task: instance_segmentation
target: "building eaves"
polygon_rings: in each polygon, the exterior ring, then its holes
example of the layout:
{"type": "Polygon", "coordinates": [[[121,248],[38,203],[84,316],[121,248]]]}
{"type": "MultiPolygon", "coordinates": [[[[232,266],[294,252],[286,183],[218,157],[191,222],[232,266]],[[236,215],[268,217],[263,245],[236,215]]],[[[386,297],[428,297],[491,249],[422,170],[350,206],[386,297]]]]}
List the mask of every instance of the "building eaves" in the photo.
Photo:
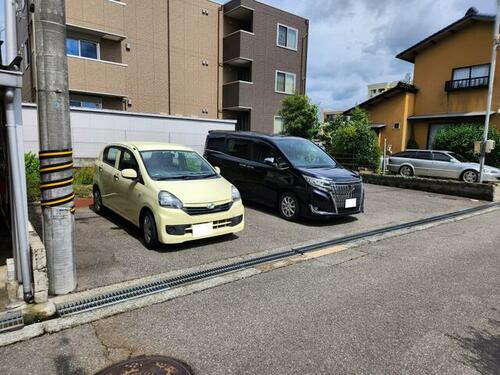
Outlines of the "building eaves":
{"type": "Polygon", "coordinates": [[[407,92],[411,93],[415,93],[418,91],[417,87],[411,84],[404,82],[398,82],[398,84],[392,88],[355,106],[351,108],[343,113],[345,115],[349,115],[355,107],[359,107],[364,108],[378,103],[396,95],[407,92]]]}
{"type": "Polygon", "coordinates": [[[485,14],[480,14],[473,11],[469,10],[465,16],[428,37],[410,47],[396,56],[396,58],[413,63],[415,62],[416,55],[421,51],[431,46],[435,45],[439,41],[456,32],[474,22],[494,22],[496,16],[485,14]]]}

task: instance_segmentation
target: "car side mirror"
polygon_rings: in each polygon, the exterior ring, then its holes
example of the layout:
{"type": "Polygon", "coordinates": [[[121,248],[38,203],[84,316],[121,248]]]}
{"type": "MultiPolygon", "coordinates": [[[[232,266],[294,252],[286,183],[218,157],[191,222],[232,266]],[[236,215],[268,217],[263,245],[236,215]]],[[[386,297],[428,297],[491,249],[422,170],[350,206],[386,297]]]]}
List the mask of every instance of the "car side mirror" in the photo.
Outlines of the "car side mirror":
{"type": "Polygon", "coordinates": [[[264,164],[275,167],[277,167],[277,163],[276,165],[274,157],[268,157],[264,159],[264,164]]]}
{"type": "Polygon", "coordinates": [[[126,169],[122,170],[121,174],[123,178],[131,180],[134,180],[138,178],[138,176],[137,172],[133,169],[126,169]]]}
{"type": "Polygon", "coordinates": [[[219,174],[221,173],[221,169],[219,167],[215,166],[214,169],[218,175],[219,174]]]}

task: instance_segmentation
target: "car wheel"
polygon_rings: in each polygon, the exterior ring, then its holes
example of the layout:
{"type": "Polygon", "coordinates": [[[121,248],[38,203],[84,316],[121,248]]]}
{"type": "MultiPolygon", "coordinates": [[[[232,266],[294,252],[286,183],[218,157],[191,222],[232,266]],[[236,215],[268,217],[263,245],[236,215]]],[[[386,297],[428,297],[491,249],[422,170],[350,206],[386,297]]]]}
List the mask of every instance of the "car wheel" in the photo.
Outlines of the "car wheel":
{"type": "Polygon", "coordinates": [[[399,170],[399,174],[404,177],[411,177],[414,175],[413,170],[410,166],[402,166],[399,170]]]}
{"type": "Polygon", "coordinates": [[[145,245],[148,249],[154,249],[159,245],[156,223],[154,217],[152,213],[148,211],[143,215],[141,225],[142,230],[143,238],[145,245]]]}
{"type": "Polygon", "coordinates": [[[465,171],[462,175],[462,181],[466,182],[467,183],[474,183],[478,182],[479,178],[479,176],[477,172],[473,170],[467,170],[469,171],[465,171]]]}
{"type": "Polygon", "coordinates": [[[95,187],[93,191],[93,207],[95,212],[99,214],[101,214],[104,210],[105,208],[102,202],[102,197],[100,191],[98,187],[95,187]]]}
{"type": "Polygon", "coordinates": [[[289,220],[294,220],[298,218],[300,214],[300,203],[297,198],[293,193],[285,193],[280,197],[279,204],[279,210],[280,214],[284,219],[289,220]]]}

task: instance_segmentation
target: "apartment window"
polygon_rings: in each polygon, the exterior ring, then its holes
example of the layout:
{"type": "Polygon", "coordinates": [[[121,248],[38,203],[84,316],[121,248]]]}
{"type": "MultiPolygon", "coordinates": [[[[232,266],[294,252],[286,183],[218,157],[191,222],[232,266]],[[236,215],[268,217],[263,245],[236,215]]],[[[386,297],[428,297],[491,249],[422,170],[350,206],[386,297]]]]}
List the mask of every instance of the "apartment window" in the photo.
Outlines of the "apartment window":
{"type": "Polygon", "coordinates": [[[469,79],[473,78],[488,77],[489,75],[489,64],[482,64],[484,65],[479,65],[461,68],[453,69],[453,80],[469,79]]]}
{"type": "Polygon", "coordinates": [[[71,95],[70,98],[70,106],[73,107],[79,108],[98,109],[102,109],[102,99],[98,97],[89,97],[83,96],[71,95]]]}
{"type": "Polygon", "coordinates": [[[464,67],[453,69],[452,76],[452,80],[446,82],[445,87],[445,91],[450,91],[459,89],[479,87],[487,87],[489,82],[489,72],[490,66],[488,63],[479,65],[464,67]]]}
{"type": "Polygon", "coordinates": [[[278,46],[291,49],[293,50],[297,50],[298,34],[298,30],[284,25],[278,24],[278,29],[277,42],[278,46]]]}
{"type": "Polygon", "coordinates": [[[284,122],[282,117],[278,116],[275,116],[274,118],[273,131],[274,134],[281,134],[283,130],[284,126],[284,122]]]}
{"type": "Polygon", "coordinates": [[[296,75],[292,73],[283,72],[279,71],[276,71],[276,83],[275,88],[276,92],[280,93],[289,94],[294,94],[296,86],[296,75]]]}
{"type": "Polygon", "coordinates": [[[100,54],[99,43],[93,41],[83,40],[84,39],[67,38],[66,40],[67,54],[73,56],[78,56],[93,59],[100,59],[100,54]]]}

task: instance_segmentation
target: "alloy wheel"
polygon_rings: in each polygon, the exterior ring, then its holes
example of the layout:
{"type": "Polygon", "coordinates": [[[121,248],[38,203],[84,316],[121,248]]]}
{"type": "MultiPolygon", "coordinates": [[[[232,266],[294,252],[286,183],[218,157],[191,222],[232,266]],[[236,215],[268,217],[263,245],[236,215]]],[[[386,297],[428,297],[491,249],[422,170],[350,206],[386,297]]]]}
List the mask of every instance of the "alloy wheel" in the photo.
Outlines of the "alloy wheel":
{"type": "Polygon", "coordinates": [[[296,212],[296,203],[294,199],[290,196],[285,196],[282,200],[281,204],[281,208],[282,212],[285,217],[290,218],[294,217],[294,216],[296,212]]]}
{"type": "Polygon", "coordinates": [[[414,174],[413,173],[412,169],[408,166],[403,166],[400,171],[400,174],[405,177],[410,177],[414,174]]]}
{"type": "Polygon", "coordinates": [[[474,171],[466,171],[463,176],[463,181],[469,183],[476,183],[478,179],[477,173],[474,171]]]}
{"type": "Polygon", "coordinates": [[[148,216],[150,215],[145,215],[143,222],[143,231],[144,239],[147,244],[151,243],[152,237],[152,225],[151,218],[148,216]]]}

